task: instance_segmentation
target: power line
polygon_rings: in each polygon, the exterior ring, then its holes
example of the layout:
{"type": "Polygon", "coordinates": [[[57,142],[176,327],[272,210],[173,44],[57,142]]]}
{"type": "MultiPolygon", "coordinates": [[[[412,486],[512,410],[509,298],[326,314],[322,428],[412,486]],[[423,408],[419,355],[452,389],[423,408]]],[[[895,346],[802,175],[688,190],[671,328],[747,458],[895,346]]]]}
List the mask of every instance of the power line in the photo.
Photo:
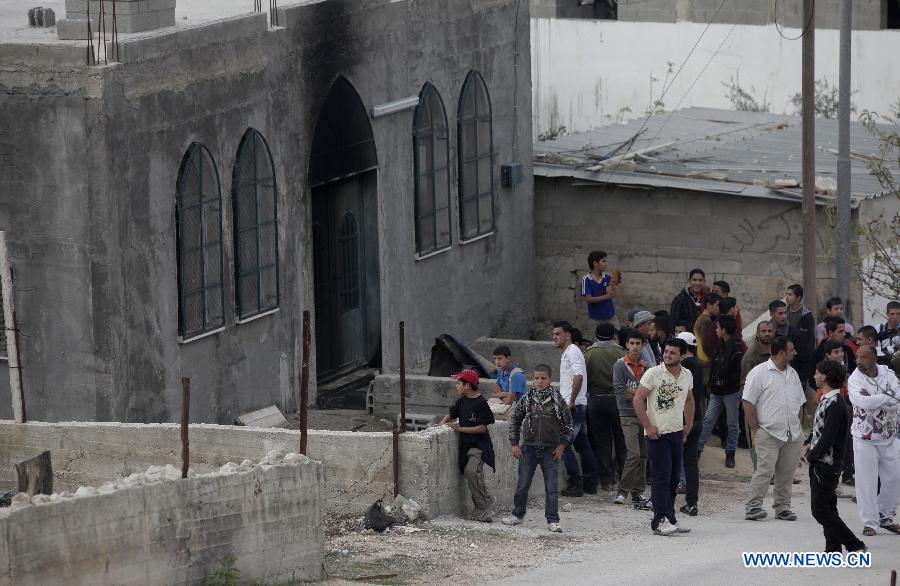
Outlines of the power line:
{"type": "MultiPolygon", "coordinates": [[[[719,4],[714,13],[682,62],[672,78],[664,88],[661,94],[654,104],[651,104],[652,109],[643,121],[639,129],[629,141],[633,144],[644,131],[648,122],[658,111],[663,99],[683,69],[686,63],[693,54],[704,36],[716,19],[726,0],[722,0],[719,4]]],[[[610,174],[603,183],[609,183],[616,173],[616,169],[612,169],[610,174]]]]}
{"type": "Polygon", "coordinates": [[[652,141],[656,140],[671,118],[691,91],[696,83],[705,72],[708,67],[724,46],[725,43],[734,31],[737,25],[735,23],[723,38],[719,45],[699,73],[690,84],[687,90],[669,114],[654,136],[652,141]]]}
{"type": "Polygon", "coordinates": [[[775,0],[774,5],[773,15],[775,28],[781,37],[787,40],[793,41],[802,39],[808,30],[814,19],[815,15],[815,3],[813,3],[813,10],[812,10],[809,18],[798,36],[794,37],[789,37],[784,34],[781,27],[778,22],[778,13],[777,8],[778,4],[778,0],[775,0]]]}

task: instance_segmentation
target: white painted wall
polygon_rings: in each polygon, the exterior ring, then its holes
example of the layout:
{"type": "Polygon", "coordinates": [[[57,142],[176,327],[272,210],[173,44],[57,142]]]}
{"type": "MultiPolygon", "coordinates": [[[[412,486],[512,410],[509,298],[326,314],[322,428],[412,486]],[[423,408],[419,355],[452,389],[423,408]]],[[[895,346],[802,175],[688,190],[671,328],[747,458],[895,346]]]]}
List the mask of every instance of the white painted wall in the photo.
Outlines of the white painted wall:
{"type": "MultiPolygon", "coordinates": [[[[565,19],[532,19],[533,136],[565,126],[568,132],[582,131],[615,122],[618,111],[625,106],[632,111],[624,119],[640,116],[661,93],[669,61],[676,71],[707,25],[693,22],[658,23],[565,19]]],[[[711,25],[663,100],[666,110],[696,106],[732,108],[723,83],[738,77],[741,87],[771,104],[773,113],[794,113],[789,97],[800,90],[801,41],[784,40],[773,26],[711,25]]],[[[895,66],[900,52],[900,31],[894,30],[853,32],[853,98],[859,111],[866,109],[887,113],[889,105],[900,97],[900,67],[895,66]]],[[[817,30],[816,35],[817,76],[838,84],[839,35],[837,30],[817,30]]],[[[799,29],[784,29],[785,36],[798,36],[799,29]]]]}

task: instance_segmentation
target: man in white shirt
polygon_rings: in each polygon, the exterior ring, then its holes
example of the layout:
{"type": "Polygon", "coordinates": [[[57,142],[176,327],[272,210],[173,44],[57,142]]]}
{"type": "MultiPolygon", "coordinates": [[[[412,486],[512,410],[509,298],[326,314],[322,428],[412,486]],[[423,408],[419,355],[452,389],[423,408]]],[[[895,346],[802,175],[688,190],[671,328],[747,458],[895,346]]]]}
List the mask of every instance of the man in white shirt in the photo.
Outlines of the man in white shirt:
{"type": "Polygon", "coordinates": [[[770,344],[771,357],[751,370],[747,375],[742,396],[742,402],[746,420],[753,436],[757,457],[757,466],[751,479],[748,491],[748,499],[745,505],[745,520],[759,520],[768,516],[762,505],[774,474],[773,504],[776,520],[796,521],[797,517],[790,507],[791,503],[793,475],[799,463],[804,439],[801,423],[806,399],[799,375],[789,364],[796,354],[793,343],[787,336],[779,336],[770,344]]]}
{"type": "Polygon", "coordinates": [[[572,430],[571,439],[562,456],[568,477],[568,486],[559,492],[561,496],[580,497],[586,492],[593,494],[597,489],[597,476],[596,463],[588,436],[587,415],[587,378],[585,361],[582,352],[572,341],[573,326],[569,322],[561,321],[554,324],[552,335],[554,343],[562,352],[560,367],[560,393],[568,405],[572,416],[572,430]],[[579,452],[581,463],[576,456],[575,449],[579,452]]]}
{"type": "Polygon", "coordinates": [[[900,457],[897,450],[898,416],[900,385],[895,375],[886,366],[878,365],[876,351],[872,346],[861,346],[857,355],[857,368],[848,379],[848,390],[853,409],[851,432],[853,439],[857,505],[858,514],[864,527],[862,535],[875,536],[877,526],[896,534],[900,534],[900,528],[893,519],[900,489],[900,457]],[[881,493],[877,493],[879,476],[881,481],[881,493]]]}
{"type": "Polygon", "coordinates": [[[683,455],[683,446],[690,432],[694,420],[693,379],[691,372],[681,365],[682,358],[687,352],[687,344],[683,339],[676,338],[666,342],[663,352],[663,363],[647,370],[642,377],[633,400],[634,411],[645,430],[647,451],[652,473],[651,498],[654,515],[651,522],[651,528],[657,535],[667,535],[684,530],[679,530],[674,508],[683,455]]]}

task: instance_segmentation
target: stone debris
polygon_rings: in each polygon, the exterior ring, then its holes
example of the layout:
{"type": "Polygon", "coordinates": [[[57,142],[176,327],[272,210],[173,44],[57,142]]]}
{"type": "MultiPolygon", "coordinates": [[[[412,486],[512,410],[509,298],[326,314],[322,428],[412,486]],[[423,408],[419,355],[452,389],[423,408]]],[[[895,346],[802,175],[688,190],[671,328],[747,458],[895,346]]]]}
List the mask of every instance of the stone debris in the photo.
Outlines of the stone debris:
{"type": "Polygon", "coordinates": [[[35,494],[31,499],[31,503],[35,505],[49,504],[51,501],[51,495],[41,494],[35,494]]]}
{"type": "Polygon", "coordinates": [[[572,504],[570,503],[566,503],[562,506],[562,510],[565,512],[571,512],[572,508],[572,504]]]}
{"type": "Polygon", "coordinates": [[[284,450],[280,449],[274,449],[269,451],[264,458],[260,460],[259,465],[264,466],[270,465],[268,466],[279,464],[283,462],[285,455],[284,450]]]}

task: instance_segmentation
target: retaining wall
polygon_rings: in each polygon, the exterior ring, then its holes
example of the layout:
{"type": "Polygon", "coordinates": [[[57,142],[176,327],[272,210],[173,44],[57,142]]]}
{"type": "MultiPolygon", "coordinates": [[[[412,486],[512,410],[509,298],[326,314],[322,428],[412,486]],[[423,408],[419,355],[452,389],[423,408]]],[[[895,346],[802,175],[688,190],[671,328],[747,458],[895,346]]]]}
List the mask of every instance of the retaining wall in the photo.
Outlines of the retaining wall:
{"type": "Polygon", "coordinates": [[[17,504],[0,512],[0,585],[27,584],[174,584],[207,583],[231,553],[242,580],[295,583],[323,577],[323,529],[321,521],[323,470],[320,463],[297,457],[273,466],[244,466],[240,472],[164,481],[120,489],[107,484],[97,495],[62,498],[55,494],[47,504],[17,504]]]}

